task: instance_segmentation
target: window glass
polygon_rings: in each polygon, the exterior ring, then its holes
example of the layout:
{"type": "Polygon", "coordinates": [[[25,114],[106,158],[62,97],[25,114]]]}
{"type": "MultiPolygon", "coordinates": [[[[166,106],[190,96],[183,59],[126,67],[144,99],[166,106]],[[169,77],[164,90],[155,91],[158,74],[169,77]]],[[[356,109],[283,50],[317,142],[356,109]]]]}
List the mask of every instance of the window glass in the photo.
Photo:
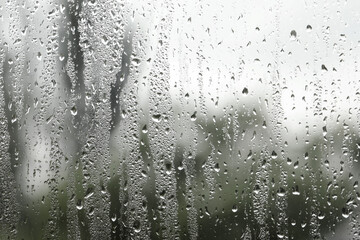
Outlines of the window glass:
{"type": "Polygon", "coordinates": [[[359,16],[360,2],[353,0],[275,0],[271,1],[161,0],[1,0],[0,8],[0,239],[360,239],[359,209],[360,147],[359,16]]]}

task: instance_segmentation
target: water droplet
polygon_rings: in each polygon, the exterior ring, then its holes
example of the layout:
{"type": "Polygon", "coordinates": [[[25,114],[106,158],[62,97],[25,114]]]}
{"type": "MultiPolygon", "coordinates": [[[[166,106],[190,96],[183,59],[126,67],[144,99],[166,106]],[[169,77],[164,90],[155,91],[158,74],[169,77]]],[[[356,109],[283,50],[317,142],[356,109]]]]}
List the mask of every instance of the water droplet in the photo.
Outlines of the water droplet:
{"type": "Polygon", "coordinates": [[[233,205],[232,210],[232,212],[236,213],[238,210],[238,209],[237,205],[233,205]]]}
{"type": "Polygon", "coordinates": [[[138,58],[133,58],[132,60],[132,64],[135,66],[139,66],[141,62],[142,61],[138,58]]]}
{"type": "Polygon", "coordinates": [[[278,155],[277,154],[275,151],[272,151],[271,157],[272,159],[276,159],[278,155]]]}
{"type": "Polygon", "coordinates": [[[343,208],[342,211],[342,215],[344,218],[348,218],[350,214],[349,215],[349,210],[347,208],[343,208]]]}
{"type": "Polygon", "coordinates": [[[259,194],[260,190],[260,187],[257,183],[254,187],[253,193],[254,192],[255,194],[259,194]]]}
{"type": "Polygon", "coordinates": [[[214,169],[216,172],[220,172],[220,167],[218,163],[216,163],[214,167],[214,169]]]}
{"type": "Polygon", "coordinates": [[[291,225],[294,226],[296,225],[296,222],[293,218],[291,221],[291,225]]]}
{"type": "Polygon", "coordinates": [[[277,195],[280,197],[284,197],[286,193],[285,189],[281,187],[280,187],[278,191],[277,190],[277,195]]]}
{"type": "Polygon", "coordinates": [[[40,62],[42,60],[42,56],[40,52],[38,52],[37,54],[37,58],[40,62]]]}
{"type": "Polygon", "coordinates": [[[166,174],[169,175],[171,174],[172,170],[172,164],[170,162],[166,162],[168,163],[165,163],[166,170],[166,174]]]}
{"type": "Polygon", "coordinates": [[[182,163],[181,161],[178,167],[179,172],[180,171],[184,169],[184,167],[182,163]]]}
{"type": "Polygon", "coordinates": [[[74,105],[71,109],[71,113],[73,116],[77,115],[77,110],[75,106],[74,105]]]}
{"type": "Polygon", "coordinates": [[[246,88],[244,88],[242,92],[242,94],[247,95],[248,93],[248,89],[246,88]]]}
{"type": "Polygon", "coordinates": [[[17,121],[17,118],[15,114],[13,114],[11,119],[11,123],[13,123],[17,121]]]}
{"type": "Polygon", "coordinates": [[[161,122],[161,114],[156,114],[152,115],[152,118],[154,122],[161,122]]]}
{"type": "Polygon", "coordinates": [[[103,36],[101,40],[104,45],[107,45],[109,40],[108,39],[106,36],[103,36]]]}
{"type": "Polygon", "coordinates": [[[197,112],[195,111],[191,116],[191,121],[195,121],[197,117],[196,116],[197,112]]]}
{"type": "Polygon", "coordinates": [[[323,128],[323,136],[326,136],[327,132],[327,129],[325,125],[323,128]]]}
{"type": "Polygon", "coordinates": [[[81,199],[79,199],[76,204],[76,208],[79,210],[82,210],[83,208],[83,204],[81,199]]]}
{"type": "Polygon", "coordinates": [[[321,211],[318,215],[318,218],[319,220],[323,220],[325,218],[325,214],[322,212],[321,211]]]}
{"type": "Polygon", "coordinates": [[[135,220],[133,224],[134,231],[137,233],[139,233],[141,230],[141,225],[139,220],[135,220]]]}
{"type": "Polygon", "coordinates": [[[91,197],[94,193],[93,188],[89,187],[87,190],[85,195],[85,199],[87,199],[91,197]]]}
{"type": "Polygon", "coordinates": [[[145,135],[148,131],[146,123],[142,129],[142,131],[145,135]]]}

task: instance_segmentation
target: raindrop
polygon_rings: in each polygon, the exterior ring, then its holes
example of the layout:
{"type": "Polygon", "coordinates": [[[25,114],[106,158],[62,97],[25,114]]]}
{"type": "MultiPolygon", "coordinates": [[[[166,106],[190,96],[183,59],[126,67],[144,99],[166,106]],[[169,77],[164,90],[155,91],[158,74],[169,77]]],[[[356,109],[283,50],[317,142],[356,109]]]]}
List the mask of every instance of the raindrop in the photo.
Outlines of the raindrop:
{"type": "Polygon", "coordinates": [[[133,58],[132,60],[132,64],[135,66],[139,66],[141,62],[142,61],[138,58],[133,58]]]}
{"type": "Polygon", "coordinates": [[[248,89],[246,88],[245,87],[242,91],[243,96],[244,95],[247,95],[248,93],[248,89]]]}
{"type": "Polygon", "coordinates": [[[238,210],[238,209],[237,205],[233,205],[232,210],[232,212],[236,213],[238,210]]]}
{"type": "Polygon", "coordinates": [[[109,41],[107,37],[105,36],[104,35],[101,39],[102,43],[105,45],[107,45],[109,41]]]}
{"type": "Polygon", "coordinates": [[[83,203],[81,199],[79,199],[76,204],[76,208],[79,210],[82,210],[83,208],[83,203]]]}
{"type": "Polygon", "coordinates": [[[166,169],[166,174],[169,175],[171,174],[172,170],[172,164],[169,162],[168,161],[165,165],[166,169]]]}
{"type": "Polygon", "coordinates": [[[148,132],[147,125],[145,124],[142,129],[142,132],[145,134],[148,132]]]}
{"type": "Polygon", "coordinates": [[[197,114],[196,110],[191,116],[191,121],[195,121],[196,119],[196,112],[197,114]]]}
{"type": "Polygon", "coordinates": [[[137,233],[139,233],[141,230],[141,225],[139,220],[135,220],[133,224],[134,231],[137,233]]]}
{"type": "Polygon", "coordinates": [[[220,172],[220,168],[219,163],[216,163],[214,167],[214,169],[216,172],[220,172]]]}
{"type": "Polygon", "coordinates": [[[254,187],[254,190],[253,191],[255,194],[259,194],[260,190],[260,186],[256,184],[254,187]]]}
{"type": "Polygon", "coordinates": [[[74,106],[73,106],[70,111],[72,112],[70,113],[74,116],[77,115],[77,108],[74,106]]]}
{"type": "Polygon", "coordinates": [[[342,208],[342,215],[344,218],[348,218],[350,214],[349,215],[349,210],[346,208],[342,208]]]}
{"type": "Polygon", "coordinates": [[[327,129],[325,125],[322,129],[323,129],[323,136],[326,136],[327,132],[327,129]]]}
{"type": "Polygon", "coordinates": [[[39,51],[37,54],[37,58],[40,62],[42,59],[42,55],[39,51]]]}
{"type": "Polygon", "coordinates": [[[285,189],[281,187],[282,188],[279,188],[278,192],[277,190],[277,195],[280,197],[284,197],[286,193],[285,189]]]}
{"type": "Polygon", "coordinates": [[[152,115],[152,117],[153,121],[158,123],[161,122],[161,118],[162,120],[161,115],[162,114],[156,114],[152,115]]]}

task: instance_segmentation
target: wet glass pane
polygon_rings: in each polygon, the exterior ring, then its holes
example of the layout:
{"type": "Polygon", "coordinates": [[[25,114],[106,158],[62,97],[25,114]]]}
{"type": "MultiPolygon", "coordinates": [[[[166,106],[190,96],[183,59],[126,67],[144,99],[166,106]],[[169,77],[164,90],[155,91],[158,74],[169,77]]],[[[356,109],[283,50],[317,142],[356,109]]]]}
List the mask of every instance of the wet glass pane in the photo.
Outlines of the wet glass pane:
{"type": "Polygon", "coordinates": [[[360,40],[360,2],[355,0],[275,0],[271,1],[161,0],[0,0],[0,239],[270,239],[360,239],[359,192],[360,164],[360,76],[359,72],[360,40]]]}

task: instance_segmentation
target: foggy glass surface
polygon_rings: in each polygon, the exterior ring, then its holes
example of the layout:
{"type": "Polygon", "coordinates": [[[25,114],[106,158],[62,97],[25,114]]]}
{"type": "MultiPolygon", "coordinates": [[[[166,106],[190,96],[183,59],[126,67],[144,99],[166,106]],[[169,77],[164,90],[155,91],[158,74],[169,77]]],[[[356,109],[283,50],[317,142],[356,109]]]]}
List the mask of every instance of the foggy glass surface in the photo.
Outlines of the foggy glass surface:
{"type": "Polygon", "coordinates": [[[0,239],[277,239],[360,239],[359,192],[360,164],[360,76],[359,72],[360,20],[360,1],[352,0],[263,0],[257,1],[175,0],[0,0],[0,239]]]}

